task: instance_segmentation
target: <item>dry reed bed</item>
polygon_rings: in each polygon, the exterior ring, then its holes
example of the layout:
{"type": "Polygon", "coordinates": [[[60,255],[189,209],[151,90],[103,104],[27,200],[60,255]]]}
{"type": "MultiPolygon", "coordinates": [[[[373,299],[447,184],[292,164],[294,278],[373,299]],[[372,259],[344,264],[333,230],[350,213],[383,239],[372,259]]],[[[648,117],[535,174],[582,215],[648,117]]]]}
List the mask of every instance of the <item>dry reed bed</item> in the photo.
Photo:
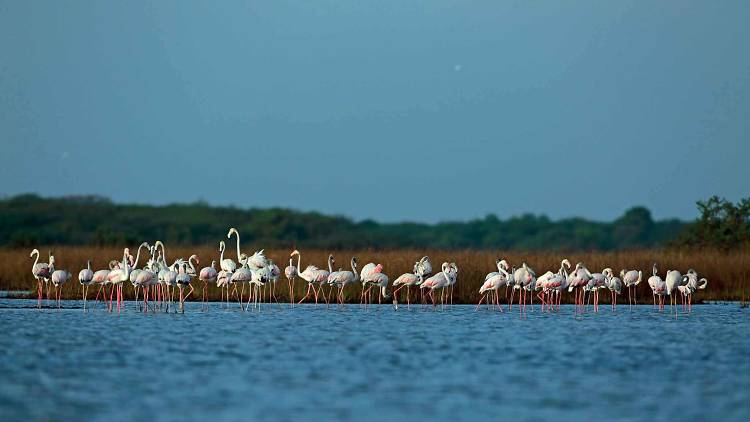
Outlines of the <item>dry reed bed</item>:
{"type": "MultiPolygon", "coordinates": [[[[393,280],[403,273],[411,271],[415,261],[425,254],[429,256],[436,271],[443,261],[457,262],[459,275],[453,298],[459,303],[474,303],[479,299],[478,291],[487,273],[495,270],[495,260],[499,257],[506,259],[511,265],[518,266],[525,261],[540,275],[547,270],[558,270],[561,258],[567,258],[574,264],[582,260],[593,273],[609,266],[619,273],[620,269],[641,269],[644,274],[644,281],[639,287],[638,295],[641,301],[649,299],[650,293],[645,281],[651,273],[651,266],[656,261],[662,278],[667,269],[677,269],[683,272],[692,267],[709,280],[708,290],[697,293],[694,300],[748,300],[747,280],[750,275],[750,254],[745,251],[723,252],[714,251],[696,252],[649,250],[618,252],[566,253],[552,252],[462,251],[426,250],[392,250],[388,251],[368,250],[341,250],[332,252],[336,258],[335,269],[349,269],[349,259],[356,255],[361,266],[368,262],[382,263],[386,274],[393,280]]],[[[74,277],[63,289],[63,298],[73,299],[81,296],[77,278],[78,271],[86,266],[87,259],[92,259],[92,270],[106,268],[109,261],[122,256],[122,249],[110,247],[58,247],[53,249],[57,269],[69,269],[74,277]]],[[[29,256],[29,250],[13,249],[0,249],[0,290],[20,290],[29,292],[29,297],[35,294],[35,283],[31,273],[32,260],[29,256]]],[[[216,248],[204,247],[167,247],[167,257],[170,262],[179,257],[188,258],[193,252],[201,258],[200,268],[219,258],[216,248]]],[[[313,264],[325,269],[328,251],[318,250],[302,250],[302,267],[313,264]]],[[[290,250],[266,250],[266,255],[277,263],[282,269],[288,264],[290,250]]],[[[347,301],[358,301],[360,286],[351,286],[346,293],[347,301]]],[[[279,299],[288,297],[284,275],[277,289],[279,299]]],[[[298,279],[295,292],[297,299],[304,293],[306,285],[298,279]]],[[[219,300],[219,289],[209,288],[210,299],[219,300]]],[[[228,246],[226,257],[236,259],[236,250],[228,246]]],[[[132,298],[133,292],[128,283],[124,290],[126,299],[132,298]]],[[[44,262],[50,248],[39,247],[44,262]]],[[[139,267],[148,259],[142,254],[139,267]]],[[[245,246],[244,252],[256,250],[245,246]]]]}

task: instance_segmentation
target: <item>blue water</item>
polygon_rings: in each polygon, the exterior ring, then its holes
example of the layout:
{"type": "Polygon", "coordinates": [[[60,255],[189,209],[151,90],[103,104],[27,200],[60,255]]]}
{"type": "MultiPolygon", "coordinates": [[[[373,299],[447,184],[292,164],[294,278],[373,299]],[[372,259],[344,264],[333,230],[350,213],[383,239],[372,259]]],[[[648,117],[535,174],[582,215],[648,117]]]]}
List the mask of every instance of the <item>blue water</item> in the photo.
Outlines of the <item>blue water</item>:
{"type": "Polygon", "coordinates": [[[615,315],[608,308],[576,318],[572,307],[564,306],[560,314],[541,314],[538,308],[521,319],[517,312],[501,314],[462,305],[440,312],[382,306],[364,311],[356,304],[343,311],[310,306],[245,312],[213,304],[208,312],[200,311],[200,304],[188,303],[185,314],[144,314],[132,311],[132,302],[120,316],[99,310],[84,313],[77,302],[64,302],[64,309],[34,309],[35,301],[0,300],[0,415],[2,420],[118,420],[142,418],[160,420],[318,420],[431,419],[435,420],[570,419],[591,416],[619,420],[666,419],[745,420],[750,416],[750,312],[736,304],[695,306],[692,314],[675,317],[643,305],[632,313],[623,305],[615,315]]]}

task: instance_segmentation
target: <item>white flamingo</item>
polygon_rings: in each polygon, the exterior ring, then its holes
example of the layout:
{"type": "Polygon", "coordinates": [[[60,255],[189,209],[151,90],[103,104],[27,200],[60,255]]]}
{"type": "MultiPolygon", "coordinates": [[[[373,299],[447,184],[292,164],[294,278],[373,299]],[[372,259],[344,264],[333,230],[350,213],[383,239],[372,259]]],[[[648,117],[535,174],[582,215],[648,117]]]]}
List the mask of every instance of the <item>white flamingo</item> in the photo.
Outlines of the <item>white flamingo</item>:
{"type": "Polygon", "coordinates": [[[229,258],[224,258],[224,253],[227,246],[223,240],[219,242],[220,262],[220,269],[225,272],[230,273],[234,272],[237,268],[237,263],[229,258]]]}
{"type": "Polygon", "coordinates": [[[41,304],[43,293],[43,287],[48,281],[54,269],[54,256],[50,255],[48,263],[39,262],[39,250],[34,248],[30,254],[30,258],[36,256],[34,263],[32,266],[32,274],[37,282],[38,304],[38,308],[41,308],[41,304]]]}
{"type": "Polygon", "coordinates": [[[656,297],[659,296],[659,308],[661,311],[664,307],[663,301],[663,297],[666,293],[666,284],[657,274],[658,270],[655,262],[652,269],[652,275],[647,281],[652,291],[654,304],[654,308],[656,308],[656,297]]]}
{"type": "Polygon", "coordinates": [[[629,300],[629,307],[632,311],[632,306],[637,304],[637,295],[635,294],[637,291],[637,285],[641,283],[642,277],[642,272],[640,271],[622,269],[620,275],[625,286],[628,290],[629,300]]]}
{"type": "Polygon", "coordinates": [[[613,271],[609,268],[604,271],[607,271],[605,275],[607,276],[606,285],[610,291],[612,302],[612,310],[616,312],[617,299],[617,295],[621,294],[622,284],[623,284],[621,279],[613,275],[613,271]]]}
{"type": "Polygon", "coordinates": [[[612,271],[608,268],[599,273],[593,273],[587,284],[584,288],[584,292],[589,292],[589,298],[593,293],[594,299],[593,298],[594,305],[594,312],[598,312],[599,298],[599,290],[606,288],[606,277],[605,273],[612,271]]]}
{"type": "Polygon", "coordinates": [[[233,228],[230,228],[227,235],[227,239],[231,239],[231,235],[234,234],[236,235],[236,247],[237,257],[238,263],[240,263],[244,265],[245,262],[244,262],[240,248],[240,236],[238,231],[236,228],[232,227],[233,228]]]}
{"type": "Polygon", "coordinates": [[[51,281],[54,286],[55,290],[55,296],[58,308],[60,308],[61,295],[62,287],[66,282],[70,280],[72,276],[71,273],[66,270],[55,270],[50,277],[51,281]]]}
{"type": "Polygon", "coordinates": [[[290,306],[293,307],[294,305],[294,283],[298,273],[297,267],[293,265],[293,260],[291,257],[289,260],[289,265],[284,269],[284,273],[288,281],[289,290],[290,306]]]}
{"type": "MultiPolygon", "coordinates": [[[[298,273],[300,277],[308,283],[308,288],[305,296],[297,303],[300,304],[310,296],[311,289],[315,297],[315,303],[318,304],[318,292],[313,284],[320,283],[324,273],[326,278],[322,281],[326,281],[329,273],[325,273],[325,270],[321,270],[317,267],[313,265],[308,265],[304,271],[298,273]]],[[[298,260],[297,265],[298,270],[301,268],[301,254],[298,250],[294,250],[289,257],[297,256],[298,260]]],[[[329,268],[332,264],[333,256],[329,254],[329,268]]]]}
{"type": "Polygon", "coordinates": [[[534,271],[523,261],[522,267],[515,270],[513,274],[513,279],[514,283],[510,301],[509,309],[511,309],[515,290],[519,290],[519,300],[518,305],[520,309],[519,312],[525,311],[526,302],[525,297],[526,288],[525,287],[535,282],[536,278],[534,271]]]}
{"type": "Polygon", "coordinates": [[[689,269],[687,273],[683,277],[683,285],[678,287],[680,291],[684,296],[687,303],[687,309],[690,313],[692,309],[692,294],[698,290],[702,290],[707,288],[708,281],[706,278],[702,278],[698,279],[698,274],[693,269],[689,269]]]}
{"type": "Polygon", "coordinates": [[[584,304],[585,292],[584,288],[587,286],[592,275],[582,262],[579,262],[569,277],[569,292],[575,291],[575,299],[576,311],[578,311],[579,307],[582,309],[584,304]]]}
{"type": "Polygon", "coordinates": [[[677,270],[667,270],[666,277],[665,276],[666,293],[670,299],[670,311],[675,311],[676,297],[672,294],[677,292],[679,287],[682,283],[683,278],[681,273],[677,270]]]}
{"type": "Polygon", "coordinates": [[[87,268],[81,270],[78,275],[78,279],[82,289],[82,294],[83,306],[84,312],[86,309],[86,305],[88,290],[93,282],[93,278],[94,274],[91,269],[91,265],[90,260],[87,260],[87,268]]]}
{"type": "Polygon", "coordinates": [[[183,263],[178,267],[178,274],[175,281],[180,293],[179,300],[179,308],[180,312],[184,313],[184,304],[188,297],[193,293],[194,289],[191,283],[192,278],[191,273],[188,269],[188,265],[194,275],[196,271],[193,262],[192,264],[193,259],[197,259],[197,255],[192,255],[188,260],[187,264],[183,263]],[[186,296],[184,293],[184,289],[188,287],[191,289],[186,296]]]}
{"type": "Polygon", "coordinates": [[[247,262],[231,274],[230,281],[234,286],[233,292],[234,292],[236,296],[237,284],[241,284],[240,294],[238,298],[238,302],[242,310],[245,311],[246,309],[243,304],[243,298],[245,285],[250,283],[253,278],[253,271],[248,267],[247,262]]]}

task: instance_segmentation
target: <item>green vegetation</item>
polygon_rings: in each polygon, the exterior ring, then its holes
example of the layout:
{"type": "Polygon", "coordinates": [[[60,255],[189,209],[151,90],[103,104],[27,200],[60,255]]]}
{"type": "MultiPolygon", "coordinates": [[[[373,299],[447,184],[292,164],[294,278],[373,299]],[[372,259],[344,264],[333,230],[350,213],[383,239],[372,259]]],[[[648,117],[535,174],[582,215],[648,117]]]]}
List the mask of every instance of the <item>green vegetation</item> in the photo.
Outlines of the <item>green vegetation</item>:
{"type": "Polygon", "coordinates": [[[266,209],[241,209],[233,207],[212,207],[204,203],[157,206],[112,203],[109,199],[96,196],[77,196],[50,198],[27,194],[0,200],[0,246],[14,247],[44,245],[114,245],[135,244],[146,239],[160,239],[171,245],[203,245],[215,243],[225,235],[228,227],[235,226],[241,231],[243,242],[282,248],[296,247],[330,249],[357,248],[394,249],[402,248],[540,250],[627,250],[658,247],[675,241],[688,224],[677,220],[654,221],[649,210],[642,207],[632,208],[613,222],[597,222],[576,218],[553,221],[546,217],[528,214],[503,220],[493,215],[465,222],[447,222],[435,224],[407,223],[382,224],[371,220],[356,222],[348,218],[276,208],[266,209]]]}
{"type": "Polygon", "coordinates": [[[725,199],[714,196],[705,201],[698,201],[697,205],[701,216],[696,222],[687,227],[674,243],[674,246],[683,246],[691,248],[712,248],[722,250],[727,250],[750,246],[750,198],[741,199],[736,205],[725,199]]]}

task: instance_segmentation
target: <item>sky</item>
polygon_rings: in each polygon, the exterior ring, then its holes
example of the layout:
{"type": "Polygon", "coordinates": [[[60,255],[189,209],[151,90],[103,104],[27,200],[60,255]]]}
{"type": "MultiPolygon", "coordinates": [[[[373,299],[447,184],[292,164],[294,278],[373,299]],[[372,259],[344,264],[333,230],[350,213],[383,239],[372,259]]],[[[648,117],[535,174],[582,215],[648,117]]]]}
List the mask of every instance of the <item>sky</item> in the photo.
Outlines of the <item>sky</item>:
{"type": "Polygon", "coordinates": [[[502,218],[528,213],[611,221],[635,204],[647,206],[656,218],[696,218],[695,201],[715,194],[734,200],[750,196],[750,53],[750,4],[746,1],[573,1],[280,1],[0,1],[0,196],[29,192],[45,195],[99,194],[117,201],[159,204],[204,200],[212,204],[248,207],[283,207],[385,221],[436,221],[480,218],[492,212],[502,218]]]}

